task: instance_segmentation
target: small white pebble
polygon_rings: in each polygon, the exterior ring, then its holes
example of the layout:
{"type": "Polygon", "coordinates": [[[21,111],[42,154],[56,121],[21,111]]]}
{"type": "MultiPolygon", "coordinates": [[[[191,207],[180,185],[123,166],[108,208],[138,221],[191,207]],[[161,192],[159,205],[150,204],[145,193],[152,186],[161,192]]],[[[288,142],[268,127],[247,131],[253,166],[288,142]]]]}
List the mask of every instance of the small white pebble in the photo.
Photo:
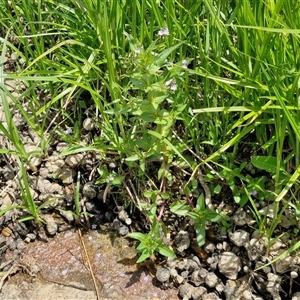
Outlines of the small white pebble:
{"type": "Polygon", "coordinates": [[[291,278],[293,278],[293,279],[298,277],[299,276],[297,272],[295,271],[291,271],[290,274],[291,278]]]}

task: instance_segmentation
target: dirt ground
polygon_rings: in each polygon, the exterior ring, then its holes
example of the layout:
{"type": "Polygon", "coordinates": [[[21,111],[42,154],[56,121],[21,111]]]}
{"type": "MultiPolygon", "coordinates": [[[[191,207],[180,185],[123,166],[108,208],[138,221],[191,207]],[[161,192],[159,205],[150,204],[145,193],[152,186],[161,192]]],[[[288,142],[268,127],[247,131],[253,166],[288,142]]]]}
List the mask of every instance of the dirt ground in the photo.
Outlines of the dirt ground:
{"type": "MultiPolygon", "coordinates": [[[[22,255],[21,261],[16,261],[15,265],[23,265],[16,274],[7,279],[0,293],[0,299],[10,300],[25,299],[43,300],[58,299],[83,299],[92,300],[97,299],[95,287],[80,238],[76,231],[69,231],[57,235],[47,243],[38,241],[29,244],[22,255]],[[34,276],[29,272],[38,268],[38,273],[34,276]],[[27,263],[24,268],[24,261],[30,261],[31,266],[27,263]]],[[[154,279],[145,268],[140,268],[135,264],[136,260],[134,246],[129,244],[127,239],[118,237],[114,234],[109,234],[97,231],[91,231],[82,237],[89,259],[99,293],[99,300],[138,300],[142,299],[157,300],[178,300],[177,291],[171,289],[164,291],[157,287],[154,279]]],[[[13,253],[6,252],[7,261],[13,253]]]]}

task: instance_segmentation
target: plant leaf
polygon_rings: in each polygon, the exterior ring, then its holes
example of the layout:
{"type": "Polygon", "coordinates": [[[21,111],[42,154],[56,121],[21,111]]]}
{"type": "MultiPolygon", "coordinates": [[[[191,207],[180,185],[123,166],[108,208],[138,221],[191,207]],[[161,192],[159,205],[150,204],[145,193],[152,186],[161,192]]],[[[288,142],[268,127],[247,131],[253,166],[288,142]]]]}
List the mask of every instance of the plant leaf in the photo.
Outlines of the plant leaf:
{"type": "Polygon", "coordinates": [[[174,252],[169,248],[165,245],[161,245],[163,246],[158,247],[157,251],[162,255],[166,257],[175,258],[176,258],[176,256],[174,252]]]}
{"type": "Polygon", "coordinates": [[[185,204],[185,202],[181,201],[174,201],[170,206],[170,211],[175,214],[182,216],[184,216],[189,212],[191,211],[191,207],[190,206],[185,204]]]}
{"type": "MultiPolygon", "coordinates": [[[[272,156],[256,156],[251,159],[251,162],[256,168],[264,170],[271,173],[276,173],[277,167],[277,158],[272,156]]],[[[281,165],[282,170],[283,169],[283,165],[281,165]]]]}

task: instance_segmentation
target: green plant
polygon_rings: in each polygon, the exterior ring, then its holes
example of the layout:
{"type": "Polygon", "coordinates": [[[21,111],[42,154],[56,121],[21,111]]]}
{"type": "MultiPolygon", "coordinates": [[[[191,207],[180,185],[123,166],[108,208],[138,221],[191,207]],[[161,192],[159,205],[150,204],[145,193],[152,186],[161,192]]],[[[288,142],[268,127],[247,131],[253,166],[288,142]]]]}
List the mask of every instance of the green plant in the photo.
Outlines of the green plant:
{"type": "Polygon", "coordinates": [[[205,203],[203,193],[197,199],[196,207],[194,209],[191,205],[187,205],[185,201],[177,201],[173,202],[170,206],[170,211],[177,215],[184,216],[188,216],[193,219],[196,233],[196,238],[197,242],[200,247],[205,244],[206,236],[206,222],[216,222],[220,223],[221,222],[227,227],[226,221],[228,221],[228,217],[220,212],[212,210],[206,207],[205,208],[205,203]]]}
{"type": "Polygon", "coordinates": [[[147,214],[151,223],[151,230],[146,234],[138,232],[130,233],[127,235],[132,238],[140,241],[140,243],[137,247],[136,250],[140,255],[137,261],[139,263],[149,258],[156,252],[157,252],[166,257],[175,258],[176,256],[172,250],[163,242],[163,236],[167,236],[167,231],[163,223],[157,221],[156,212],[156,207],[154,204],[147,214]]]}

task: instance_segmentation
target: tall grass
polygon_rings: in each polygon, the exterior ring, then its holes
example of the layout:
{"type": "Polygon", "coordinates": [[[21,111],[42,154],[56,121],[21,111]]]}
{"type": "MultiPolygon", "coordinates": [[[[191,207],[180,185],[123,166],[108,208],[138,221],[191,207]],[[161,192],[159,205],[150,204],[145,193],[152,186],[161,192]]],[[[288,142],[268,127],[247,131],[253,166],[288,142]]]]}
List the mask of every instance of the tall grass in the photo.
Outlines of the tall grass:
{"type": "MultiPolygon", "coordinates": [[[[300,17],[298,1],[215,1],[209,0],[195,1],[189,0],[143,1],[115,0],[107,1],[85,0],[46,1],[42,4],[33,0],[13,1],[10,5],[2,3],[0,8],[3,13],[0,21],[3,32],[8,32],[12,40],[7,46],[26,62],[16,73],[1,75],[1,79],[12,78],[24,80],[30,88],[24,98],[32,104],[32,116],[25,115],[29,125],[53,111],[64,120],[65,124],[74,128],[77,136],[66,154],[92,149],[104,153],[118,153],[117,158],[124,158],[130,167],[141,169],[143,176],[151,177],[146,165],[157,150],[159,155],[155,159],[163,158],[163,178],[172,163],[185,163],[186,170],[195,177],[197,168],[209,163],[213,165],[231,188],[235,201],[242,206],[254,202],[247,190],[256,189],[265,197],[277,204],[273,222],[265,232],[271,238],[279,220],[280,210],[288,200],[298,205],[297,201],[290,198],[292,192],[297,194],[300,170],[299,51],[300,17]],[[251,161],[249,155],[276,158],[275,170],[271,172],[273,188],[259,183],[254,176],[246,176],[242,165],[251,161]],[[101,119],[99,123],[102,136],[87,147],[78,142],[82,126],[82,118],[78,118],[88,106],[94,104],[101,119]],[[165,93],[164,82],[173,77],[179,87],[166,105],[158,104],[156,113],[161,117],[161,122],[145,120],[143,113],[135,113],[134,109],[142,109],[138,101],[152,101],[165,93]],[[133,79],[144,80],[149,69],[140,66],[155,66],[159,55],[172,48],[155,73],[148,76],[148,86],[138,88],[133,85],[133,79]],[[137,68],[135,51],[140,46],[147,54],[137,68]],[[37,101],[37,89],[51,95],[49,102],[37,101]],[[159,30],[167,27],[170,35],[163,37],[159,36],[159,30]],[[188,69],[181,67],[184,60],[189,61],[188,69]],[[138,141],[141,136],[147,136],[142,143],[138,141]],[[196,156],[204,158],[194,162],[196,156]],[[146,142],[156,146],[144,146],[146,142]],[[195,154],[190,161],[191,151],[195,154]]],[[[192,177],[185,181],[187,187],[192,177]]],[[[55,130],[51,126],[43,130],[55,130]]]]}

